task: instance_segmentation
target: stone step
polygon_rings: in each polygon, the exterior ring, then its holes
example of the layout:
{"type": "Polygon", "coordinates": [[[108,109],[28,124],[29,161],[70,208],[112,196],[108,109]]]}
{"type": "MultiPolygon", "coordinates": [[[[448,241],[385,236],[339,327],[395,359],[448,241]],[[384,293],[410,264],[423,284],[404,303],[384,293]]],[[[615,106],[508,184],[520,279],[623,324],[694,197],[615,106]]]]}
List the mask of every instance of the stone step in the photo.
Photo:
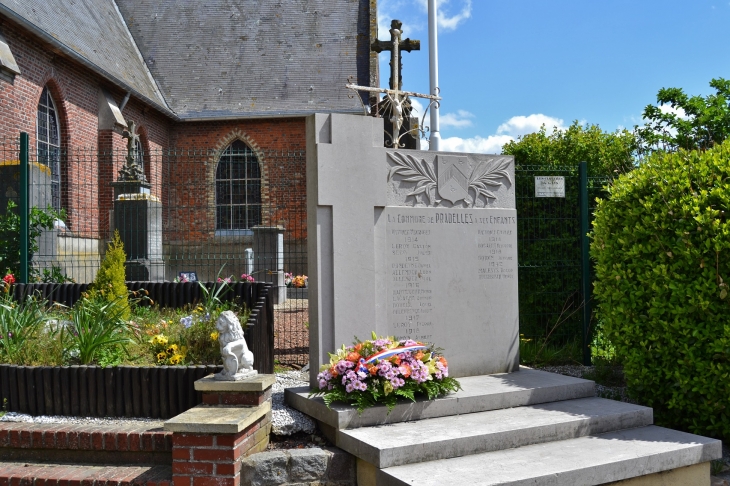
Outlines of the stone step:
{"type": "MultiPolygon", "coordinates": [[[[364,470],[357,473],[365,476],[372,475],[378,486],[441,486],[447,484],[467,484],[473,486],[567,486],[592,486],[692,466],[720,458],[722,454],[721,441],[654,426],[649,426],[603,434],[441,460],[399,466],[378,470],[374,469],[367,475],[364,470]]],[[[680,484],[687,486],[701,483],[681,481],[679,482],[650,484],[680,484]]],[[[709,469],[708,465],[704,484],[709,484],[709,469]]],[[[372,484],[372,480],[360,482],[372,484]]]]}
{"type": "Polygon", "coordinates": [[[0,462],[0,484],[7,485],[59,485],[63,484],[93,486],[172,486],[171,466],[103,466],[60,464],[46,464],[23,462],[0,462]]]}
{"type": "Polygon", "coordinates": [[[360,415],[353,407],[338,403],[333,403],[331,409],[326,406],[321,398],[309,398],[309,389],[305,387],[285,389],[285,399],[289,405],[318,420],[323,430],[330,437],[333,431],[325,429],[345,429],[464,414],[595,396],[594,382],[590,381],[522,367],[519,372],[458,378],[463,389],[457,392],[432,401],[420,399],[415,402],[405,400],[398,404],[389,414],[386,406],[378,406],[367,409],[360,415]]]}
{"type": "Polygon", "coordinates": [[[378,426],[341,430],[336,433],[336,446],[379,468],[385,468],[412,463],[430,461],[518,447],[539,443],[562,440],[630,428],[647,426],[653,423],[652,408],[592,397],[544,404],[474,413],[378,426]]]}

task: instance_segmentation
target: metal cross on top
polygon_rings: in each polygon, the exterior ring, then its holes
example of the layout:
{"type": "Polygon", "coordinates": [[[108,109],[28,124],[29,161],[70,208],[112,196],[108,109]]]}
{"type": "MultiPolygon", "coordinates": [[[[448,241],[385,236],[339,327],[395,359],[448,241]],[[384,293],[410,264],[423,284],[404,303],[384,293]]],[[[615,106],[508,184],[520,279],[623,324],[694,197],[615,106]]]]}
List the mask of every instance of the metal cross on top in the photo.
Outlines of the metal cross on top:
{"type": "Polygon", "coordinates": [[[400,51],[420,50],[420,41],[414,41],[407,39],[401,45],[402,23],[394,19],[391,24],[391,45],[384,41],[373,42],[372,49],[378,53],[388,49],[391,53],[391,74],[390,89],[386,89],[363,86],[350,83],[345,86],[354,90],[375,93],[384,93],[392,106],[391,115],[392,128],[391,141],[393,148],[401,148],[405,146],[400,143],[401,137],[412,132],[399,133],[404,122],[403,103],[409,96],[428,99],[433,103],[437,103],[442,98],[435,95],[429,95],[406,91],[401,91],[401,70],[400,51]]]}
{"type": "Polygon", "coordinates": [[[391,57],[390,66],[391,70],[390,89],[400,89],[402,86],[402,59],[400,55],[401,51],[411,52],[420,50],[420,40],[412,40],[406,37],[405,41],[401,40],[402,28],[402,22],[398,20],[392,20],[391,25],[391,38],[390,42],[386,41],[375,40],[371,46],[371,50],[378,53],[385,51],[391,51],[391,57]],[[395,76],[392,74],[397,71],[398,86],[394,85],[395,76]]]}

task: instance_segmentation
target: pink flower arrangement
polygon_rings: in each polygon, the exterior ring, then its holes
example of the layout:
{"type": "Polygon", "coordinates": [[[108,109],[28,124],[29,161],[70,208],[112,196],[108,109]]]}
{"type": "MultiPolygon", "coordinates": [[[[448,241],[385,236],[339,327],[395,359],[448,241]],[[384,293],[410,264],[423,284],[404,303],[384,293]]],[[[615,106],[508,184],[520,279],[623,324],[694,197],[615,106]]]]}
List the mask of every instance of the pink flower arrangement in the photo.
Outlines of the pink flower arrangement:
{"type": "Polygon", "coordinates": [[[244,282],[254,282],[255,280],[253,276],[245,273],[244,272],[241,276],[241,281],[244,282]]]}
{"type": "Polygon", "coordinates": [[[416,393],[425,394],[430,399],[460,389],[459,382],[448,376],[448,364],[445,358],[436,352],[434,346],[411,340],[398,340],[393,337],[378,337],[373,333],[372,339],[355,343],[351,346],[345,346],[330,355],[330,363],[322,366],[318,375],[318,389],[312,394],[322,396],[328,406],[334,401],[341,401],[355,405],[359,412],[372,405],[383,402],[390,410],[394,407],[399,397],[415,400],[416,393]]]}

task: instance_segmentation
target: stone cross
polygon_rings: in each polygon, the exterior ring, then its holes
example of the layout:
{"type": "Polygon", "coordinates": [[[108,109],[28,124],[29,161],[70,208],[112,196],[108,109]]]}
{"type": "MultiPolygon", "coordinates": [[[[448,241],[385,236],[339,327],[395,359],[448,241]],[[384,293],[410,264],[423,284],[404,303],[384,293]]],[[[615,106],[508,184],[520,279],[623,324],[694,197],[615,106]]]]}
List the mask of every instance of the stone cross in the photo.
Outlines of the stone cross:
{"type": "Polygon", "coordinates": [[[136,130],[135,122],[131,120],[127,122],[128,128],[122,132],[122,137],[127,139],[127,151],[126,162],[119,172],[118,181],[135,181],[146,182],[146,178],[141,168],[137,162],[137,144],[139,143],[140,137],[136,130]]]}
{"type": "Polygon", "coordinates": [[[391,34],[391,41],[385,41],[375,40],[371,46],[371,50],[378,53],[385,51],[390,51],[391,55],[390,68],[391,68],[390,89],[399,90],[402,86],[402,63],[400,51],[410,52],[414,50],[420,50],[420,40],[412,40],[408,38],[401,40],[402,24],[399,20],[392,20],[390,32],[391,34]],[[398,86],[394,86],[394,80],[397,71],[397,80],[398,86]]]}

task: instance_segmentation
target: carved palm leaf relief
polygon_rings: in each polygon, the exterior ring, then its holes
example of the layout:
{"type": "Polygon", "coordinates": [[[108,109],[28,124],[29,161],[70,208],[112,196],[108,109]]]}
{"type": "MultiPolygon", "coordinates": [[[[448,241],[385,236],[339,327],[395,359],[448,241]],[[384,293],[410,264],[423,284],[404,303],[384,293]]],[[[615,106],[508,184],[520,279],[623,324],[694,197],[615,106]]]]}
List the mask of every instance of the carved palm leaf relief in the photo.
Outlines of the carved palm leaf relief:
{"type": "Polygon", "coordinates": [[[490,191],[488,187],[497,188],[504,183],[499,180],[505,178],[512,183],[508,170],[510,158],[504,157],[491,162],[487,160],[481,160],[472,173],[469,179],[469,189],[475,191],[473,203],[475,203],[479,195],[481,195],[486,198],[496,198],[496,196],[490,191]]]}
{"type": "Polygon", "coordinates": [[[411,155],[400,152],[388,152],[388,155],[395,164],[390,170],[388,176],[388,182],[396,175],[403,177],[403,182],[417,182],[416,187],[407,196],[415,196],[419,194],[424,194],[430,203],[439,203],[439,199],[432,198],[431,190],[435,191],[437,181],[433,168],[423,159],[419,160],[411,155]]]}

